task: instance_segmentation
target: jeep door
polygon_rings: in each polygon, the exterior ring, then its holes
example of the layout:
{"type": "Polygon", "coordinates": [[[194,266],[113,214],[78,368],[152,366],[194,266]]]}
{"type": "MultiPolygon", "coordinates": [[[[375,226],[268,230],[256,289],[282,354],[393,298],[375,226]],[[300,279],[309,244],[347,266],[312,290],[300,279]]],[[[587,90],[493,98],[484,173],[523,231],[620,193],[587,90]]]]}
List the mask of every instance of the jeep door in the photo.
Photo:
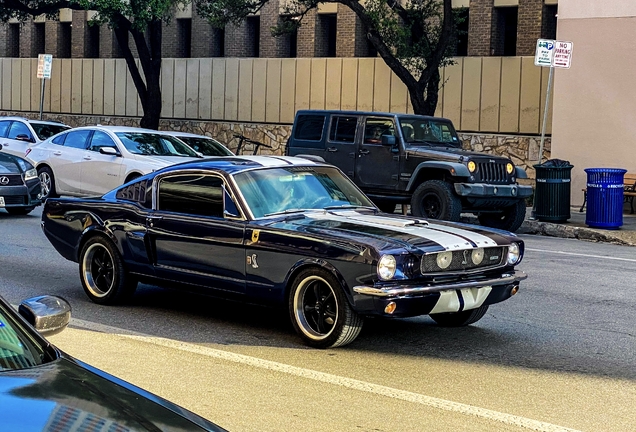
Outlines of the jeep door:
{"type": "Polygon", "coordinates": [[[344,115],[332,115],[330,120],[329,133],[326,141],[325,152],[323,157],[326,162],[336,166],[342,170],[350,178],[355,179],[356,149],[356,137],[359,126],[360,116],[344,115]]]}
{"type": "Polygon", "coordinates": [[[396,129],[393,117],[373,116],[365,117],[363,125],[358,128],[359,132],[357,159],[355,165],[355,182],[365,190],[382,189],[394,190],[398,184],[400,156],[399,147],[399,140],[395,133],[396,129]],[[394,137],[396,145],[382,145],[382,136],[394,137]]]}

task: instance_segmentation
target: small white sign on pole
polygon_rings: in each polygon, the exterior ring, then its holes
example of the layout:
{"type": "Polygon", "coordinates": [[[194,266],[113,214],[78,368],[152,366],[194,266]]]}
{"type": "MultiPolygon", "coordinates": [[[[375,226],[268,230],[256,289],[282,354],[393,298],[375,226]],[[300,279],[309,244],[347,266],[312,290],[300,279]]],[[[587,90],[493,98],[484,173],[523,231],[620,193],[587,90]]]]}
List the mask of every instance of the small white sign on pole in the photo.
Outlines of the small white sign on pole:
{"type": "Polygon", "coordinates": [[[555,45],[555,41],[546,39],[538,39],[535,52],[535,57],[534,64],[537,66],[552,66],[553,57],[555,45]]]}
{"type": "Polygon", "coordinates": [[[53,56],[49,54],[39,54],[38,57],[37,74],[37,78],[42,79],[51,79],[52,64],[52,60],[53,56]]]}
{"type": "Polygon", "coordinates": [[[566,68],[570,68],[572,55],[573,43],[566,41],[555,41],[554,54],[552,60],[552,66],[555,67],[566,68]]]}

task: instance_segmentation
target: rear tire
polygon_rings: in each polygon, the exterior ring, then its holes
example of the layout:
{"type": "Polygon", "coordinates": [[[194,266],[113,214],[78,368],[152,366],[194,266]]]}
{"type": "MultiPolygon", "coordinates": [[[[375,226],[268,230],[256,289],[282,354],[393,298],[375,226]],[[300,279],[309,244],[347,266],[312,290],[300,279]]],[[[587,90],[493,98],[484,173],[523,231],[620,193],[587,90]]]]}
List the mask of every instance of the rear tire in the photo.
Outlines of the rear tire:
{"type": "Polygon", "coordinates": [[[526,206],[524,200],[519,200],[513,205],[504,209],[502,212],[493,214],[484,213],[478,216],[479,221],[481,225],[513,232],[517,230],[522,224],[525,219],[526,213],[526,206]]]}
{"type": "Polygon", "coordinates": [[[51,169],[45,165],[44,167],[38,168],[37,172],[41,183],[41,198],[43,202],[48,198],[54,198],[59,196],[56,191],[54,179],[54,176],[51,169]]]}
{"type": "Polygon", "coordinates": [[[33,211],[35,207],[31,206],[32,207],[13,207],[5,208],[5,209],[9,214],[14,215],[26,215],[33,211]]]}
{"type": "Polygon", "coordinates": [[[311,268],[301,271],[294,281],[289,296],[289,310],[292,323],[296,331],[307,345],[316,348],[332,348],[346,345],[352,342],[360,333],[363,323],[363,318],[352,309],[339,282],[334,276],[322,269],[311,268]]]}
{"type": "Polygon", "coordinates": [[[413,216],[452,221],[459,221],[461,213],[462,207],[460,198],[455,195],[452,189],[452,185],[442,180],[430,180],[419,185],[413,194],[411,201],[411,211],[413,216]]]}
{"type": "Polygon", "coordinates": [[[480,320],[484,316],[488,309],[489,305],[483,305],[480,307],[475,309],[458,312],[453,312],[434,314],[428,315],[439,325],[445,327],[456,327],[467,326],[480,320]]]}

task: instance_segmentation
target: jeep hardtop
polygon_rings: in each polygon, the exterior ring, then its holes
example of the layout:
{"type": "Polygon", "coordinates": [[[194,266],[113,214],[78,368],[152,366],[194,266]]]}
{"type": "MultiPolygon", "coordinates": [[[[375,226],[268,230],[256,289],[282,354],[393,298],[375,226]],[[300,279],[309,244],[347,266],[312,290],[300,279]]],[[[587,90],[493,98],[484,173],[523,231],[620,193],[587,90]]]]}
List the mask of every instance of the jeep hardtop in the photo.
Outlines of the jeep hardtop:
{"type": "Polygon", "coordinates": [[[509,158],[490,154],[465,151],[450,119],[429,116],[375,112],[312,110],[300,110],[296,114],[291,136],[287,143],[286,154],[323,161],[336,166],[348,175],[374,202],[382,211],[393,212],[396,204],[410,205],[412,214],[421,217],[458,221],[462,212],[475,213],[482,225],[515,232],[523,222],[526,212],[525,198],[532,194],[532,187],[517,184],[517,178],[528,178],[524,170],[515,166],[509,158]]]}

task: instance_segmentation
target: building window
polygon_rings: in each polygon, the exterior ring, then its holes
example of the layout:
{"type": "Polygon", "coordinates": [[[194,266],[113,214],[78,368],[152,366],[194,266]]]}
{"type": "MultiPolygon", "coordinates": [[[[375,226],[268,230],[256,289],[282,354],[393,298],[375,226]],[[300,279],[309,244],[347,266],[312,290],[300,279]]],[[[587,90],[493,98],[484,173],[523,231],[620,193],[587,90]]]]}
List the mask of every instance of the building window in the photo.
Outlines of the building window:
{"type": "Polygon", "coordinates": [[[72,27],[70,22],[64,22],[60,24],[59,30],[60,32],[60,41],[59,58],[70,58],[71,56],[72,37],[71,36],[72,31],[72,27]]]}
{"type": "Polygon", "coordinates": [[[100,27],[97,25],[92,25],[89,23],[87,23],[86,31],[85,54],[86,58],[99,58],[100,34],[100,27]]]}
{"type": "Polygon", "coordinates": [[[457,31],[456,56],[468,56],[468,41],[469,19],[469,8],[463,8],[456,11],[458,20],[457,31]]]}
{"type": "Polygon", "coordinates": [[[316,54],[317,57],[336,57],[337,26],[337,14],[318,14],[315,32],[316,54]]]}
{"type": "Polygon", "coordinates": [[[191,48],[192,26],[192,19],[177,19],[177,51],[176,56],[182,58],[191,58],[191,48]]]}
{"type": "Polygon", "coordinates": [[[39,54],[45,53],[45,23],[34,23],[33,32],[34,30],[33,49],[34,51],[33,56],[35,57],[39,54]]]}
{"type": "Polygon", "coordinates": [[[516,56],[517,31],[518,7],[502,7],[494,9],[495,19],[495,28],[493,33],[492,50],[492,54],[498,56],[516,56]]]}
{"type": "Polygon", "coordinates": [[[8,42],[7,53],[8,57],[15,57],[15,58],[19,57],[20,49],[20,23],[9,24],[8,42]]]}
{"type": "Polygon", "coordinates": [[[225,57],[225,29],[212,28],[212,57],[225,57]]]}
{"type": "Polygon", "coordinates": [[[544,5],[543,12],[542,28],[541,37],[545,39],[556,39],[557,29],[557,13],[558,9],[557,5],[544,5]]]}
{"type": "Polygon", "coordinates": [[[292,58],[296,58],[298,55],[298,29],[295,29],[294,31],[289,34],[289,57],[292,58]]]}
{"type": "Polygon", "coordinates": [[[260,16],[251,16],[246,19],[246,24],[247,30],[247,36],[246,57],[259,57],[260,41],[260,16]]]}

